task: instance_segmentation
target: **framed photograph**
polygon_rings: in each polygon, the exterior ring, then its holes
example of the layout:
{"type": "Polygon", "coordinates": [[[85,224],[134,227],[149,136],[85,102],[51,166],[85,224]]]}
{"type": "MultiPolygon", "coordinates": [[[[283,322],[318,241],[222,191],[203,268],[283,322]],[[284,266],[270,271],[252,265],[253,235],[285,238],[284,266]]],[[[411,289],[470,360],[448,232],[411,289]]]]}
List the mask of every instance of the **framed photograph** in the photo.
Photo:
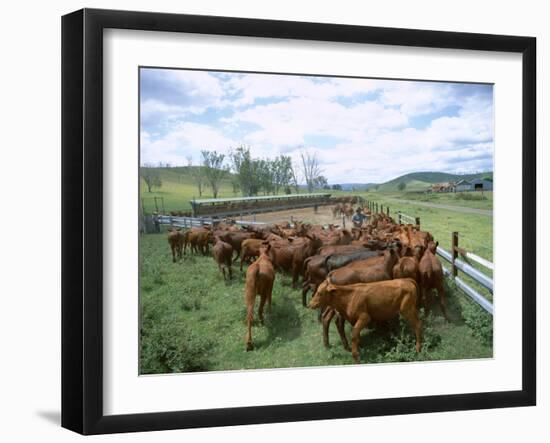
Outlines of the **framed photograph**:
{"type": "Polygon", "coordinates": [[[83,434],[94,434],[536,405],[536,102],[536,38],[220,17],[83,9],[62,17],[62,270],[62,426],[83,434]]]}

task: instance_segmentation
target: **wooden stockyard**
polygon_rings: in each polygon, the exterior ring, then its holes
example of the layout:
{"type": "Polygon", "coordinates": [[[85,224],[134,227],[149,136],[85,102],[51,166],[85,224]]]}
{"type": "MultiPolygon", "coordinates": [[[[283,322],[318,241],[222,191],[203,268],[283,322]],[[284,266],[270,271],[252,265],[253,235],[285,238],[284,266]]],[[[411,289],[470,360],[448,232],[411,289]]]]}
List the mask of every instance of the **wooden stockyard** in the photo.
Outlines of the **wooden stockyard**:
{"type": "Polygon", "coordinates": [[[263,196],[245,197],[210,199],[196,199],[190,201],[194,217],[214,216],[219,217],[237,216],[268,212],[279,211],[310,207],[321,206],[330,204],[331,193],[309,193],[307,194],[271,195],[263,196]]]}

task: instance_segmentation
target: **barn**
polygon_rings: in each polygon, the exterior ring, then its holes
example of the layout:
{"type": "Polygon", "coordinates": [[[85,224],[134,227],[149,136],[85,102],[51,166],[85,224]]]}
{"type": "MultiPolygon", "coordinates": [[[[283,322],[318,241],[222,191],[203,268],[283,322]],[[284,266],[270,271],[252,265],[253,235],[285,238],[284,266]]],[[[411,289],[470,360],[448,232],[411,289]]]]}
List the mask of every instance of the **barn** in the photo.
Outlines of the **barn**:
{"type": "Polygon", "coordinates": [[[493,189],[493,181],[490,179],[484,178],[480,178],[478,179],[474,179],[470,181],[472,187],[471,190],[478,191],[492,191],[493,189]]]}
{"type": "Polygon", "coordinates": [[[470,181],[462,179],[463,180],[458,181],[455,186],[455,191],[458,192],[470,191],[474,189],[472,184],[470,181]]]}

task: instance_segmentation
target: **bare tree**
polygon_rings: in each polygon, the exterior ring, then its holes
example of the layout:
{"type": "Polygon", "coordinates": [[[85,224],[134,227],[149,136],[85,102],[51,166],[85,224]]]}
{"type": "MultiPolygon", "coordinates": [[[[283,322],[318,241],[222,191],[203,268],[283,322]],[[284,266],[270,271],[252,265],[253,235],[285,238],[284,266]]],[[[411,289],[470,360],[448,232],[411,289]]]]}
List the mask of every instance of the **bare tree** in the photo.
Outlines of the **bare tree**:
{"type": "Polygon", "coordinates": [[[221,181],[227,174],[228,170],[224,167],[223,163],[225,155],[217,153],[216,151],[212,151],[202,150],[202,160],[205,178],[209,185],[212,189],[213,197],[217,198],[221,181]]]}
{"type": "Polygon", "coordinates": [[[143,179],[147,186],[149,194],[151,193],[153,187],[161,188],[162,182],[159,171],[150,165],[145,165],[140,168],[140,175],[143,179]]]}
{"type": "Polygon", "coordinates": [[[321,175],[323,171],[320,167],[319,162],[317,156],[315,152],[311,153],[307,151],[303,151],[300,153],[302,162],[302,173],[306,182],[308,188],[308,192],[312,192],[315,186],[318,182],[318,179],[321,175]]]}
{"type": "Polygon", "coordinates": [[[201,165],[193,166],[193,158],[189,155],[187,158],[188,166],[190,174],[193,180],[197,186],[199,197],[202,197],[203,190],[205,182],[204,175],[203,167],[201,165]]]}

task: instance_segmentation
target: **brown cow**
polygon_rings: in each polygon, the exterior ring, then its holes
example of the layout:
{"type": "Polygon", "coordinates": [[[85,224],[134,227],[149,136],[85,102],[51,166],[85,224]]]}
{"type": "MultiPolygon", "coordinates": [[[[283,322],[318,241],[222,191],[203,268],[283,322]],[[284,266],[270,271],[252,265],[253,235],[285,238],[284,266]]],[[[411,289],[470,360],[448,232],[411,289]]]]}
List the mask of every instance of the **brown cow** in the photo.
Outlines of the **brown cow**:
{"type": "Polygon", "coordinates": [[[315,255],[320,246],[322,246],[322,242],[318,236],[308,234],[306,237],[301,237],[294,239],[288,239],[288,241],[279,241],[271,242],[271,247],[269,251],[270,258],[274,266],[279,269],[286,271],[291,271],[292,275],[292,285],[296,289],[299,275],[303,275],[305,260],[310,256],[315,255]]]}
{"type": "Polygon", "coordinates": [[[256,234],[251,232],[238,231],[240,232],[226,232],[219,235],[220,239],[232,245],[234,253],[236,253],[236,255],[232,261],[236,261],[240,255],[242,244],[245,239],[255,238],[256,234]]]}
{"type": "Polygon", "coordinates": [[[341,286],[331,284],[327,279],[319,288],[310,302],[309,307],[313,309],[328,307],[336,311],[346,320],[352,324],[352,356],[355,362],[359,364],[359,342],[361,330],[366,327],[371,320],[380,321],[387,321],[400,314],[409,322],[415,333],[416,339],[416,351],[421,352],[421,329],[422,323],[418,315],[417,300],[419,293],[418,284],[413,279],[398,279],[372,283],[341,286]]]}
{"type": "Polygon", "coordinates": [[[215,242],[213,248],[213,256],[215,261],[218,265],[220,272],[222,272],[224,280],[226,280],[226,267],[228,271],[229,280],[233,279],[232,278],[232,267],[231,269],[232,261],[233,249],[231,245],[223,241],[219,237],[215,237],[215,242]]]}
{"type": "Polygon", "coordinates": [[[209,252],[209,245],[213,239],[213,234],[210,229],[205,227],[199,228],[192,228],[187,234],[184,239],[185,243],[184,250],[188,244],[189,242],[192,252],[199,252],[206,256],[209,252]]]}
{"type": "Polygon", "coordinates": [[[438,293],[441,309],[445,318],[449,320],[448,314],[446,308],[446,301],[443,280],[444,276],[442,266],[435,254],[439,242],[430,241],[427,248],[419,262],[420,285],[422,289],[422,293],[420,298],[423,302],[425,304],[427,300],[427,295],[432,292],[433,289],[436,289],[438,293]]]}
{"type": "Polygon", "coordinates": [[[182,251],[184,240],[184,233],[181,232],[181,228],[172,228],[168,231],[168,235],[167,239],[171,249],[172,254],[173,262],[176,263],[176,258],[182,259],[182,251]]]}
{"type": "Polygon", "coordinates": [[[253,349],[252,336],[252,332],[253,314],[256,296],[260,294],[260,303],[258,313],[261,323],[264,320],[263,313],[265,303],[267,302],[269,311],[271,308],[272,290],[275,277],[274,269],[268,254],[271,247],[269,244],[264,244],[260,251],[260,255],[258,259],[248,267],[246,274],[245,291],[245,299],[247,310],[247,333],[245,338],[246,350],[249,351],[253,349]]]}
{"type": "Polygon", "coordinates": [[[412,278],[420,284],[419,266],[419,262],[422,255],[422,247],[417,247],[411,252],[408,246],[402,249],[402,255],[398,262],[394,266],[392,271],[394,279],[399,278],[412,278]]]}
{"type": "Polygon", "coordinates": [[[261,239],[255,239],[251,238],[249,239],[245,239],[241,244],[241,251],[240,258],[241,256],[240,267],[241,272],[243,269],[243,264],[245,260],[252,258],[256,259],[259,256],[261,244],[265,241],[261,239]]]}
{"type": "Polygon", "coordinates": [[[330,272],[328,278],[331,283],[339,285],[345,285],[359,283],[367,283],[376,281],[389,280],[393,278],[393,269],[399,257],[393,248],[385,251],[383,256],[370,258],[363,260],[353,262],[347,266],[330,272]]]}

